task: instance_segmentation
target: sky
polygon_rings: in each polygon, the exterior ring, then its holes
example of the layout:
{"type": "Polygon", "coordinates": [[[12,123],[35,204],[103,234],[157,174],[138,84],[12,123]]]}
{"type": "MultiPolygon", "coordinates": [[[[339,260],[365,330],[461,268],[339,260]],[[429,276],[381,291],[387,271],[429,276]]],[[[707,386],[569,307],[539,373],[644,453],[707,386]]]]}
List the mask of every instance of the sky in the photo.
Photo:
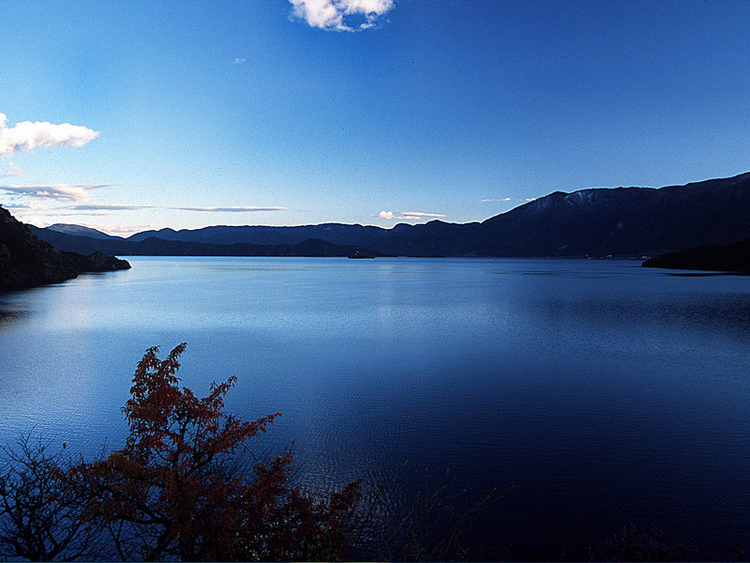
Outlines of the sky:
{"type": "Polygon", "coordinates": [[[23,221],[42,226],[58,222],[82,224],[121,236],[152,228],[197,228],[218,224],[296,225],[336,222],[391,226],[400,223],[480,221],[552,192],[598,187],[675,185],[750,171],[750,2],[620,2],[364,0],[173,1],[17,2],[0,0],[0,203],[23,221]]]}

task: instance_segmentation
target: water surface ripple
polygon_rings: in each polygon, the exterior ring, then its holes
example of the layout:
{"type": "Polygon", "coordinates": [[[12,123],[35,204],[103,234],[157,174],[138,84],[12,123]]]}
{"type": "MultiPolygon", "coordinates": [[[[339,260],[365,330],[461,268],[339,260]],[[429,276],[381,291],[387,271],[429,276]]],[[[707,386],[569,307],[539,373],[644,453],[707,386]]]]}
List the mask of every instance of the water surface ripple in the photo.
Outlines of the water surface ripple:
{"type": "Polygon", "coordinates": [[[659,525],[667,535],[709,549],[727,549],[734,537],[747,539],[750,517],[750,380],[747,373],[750,329],[750,278],[738,276],[673,276],[662,270],[641,269],[636,262],[563,260],[229,258],[133,258],[133,270],[82,277],[60,285],[0,295],[0,413],[4,443],[31,429],[90,452],[106,439],[114,446],[122,442],[126,427],[119,409],[127,398],[134,365],[148,346],[162,345],[164,353],[183,340],[189,342],[180,372],[185,384],[203,395],[211,382],[235,375],[240,379],[226,401],[230,410],[249,419],[280,410],[284,414],[258,445],[275,451],[292,445],[301,462],[298,479],[323,490],[378,471],[385,461],[406,464],[405,487],[449,485],[475,492],[506,488],[497,517],[488,521],[488,533],[513,546],[516,557],[555,557],[565,545],[604,539],[626,524],[659,525]]]}

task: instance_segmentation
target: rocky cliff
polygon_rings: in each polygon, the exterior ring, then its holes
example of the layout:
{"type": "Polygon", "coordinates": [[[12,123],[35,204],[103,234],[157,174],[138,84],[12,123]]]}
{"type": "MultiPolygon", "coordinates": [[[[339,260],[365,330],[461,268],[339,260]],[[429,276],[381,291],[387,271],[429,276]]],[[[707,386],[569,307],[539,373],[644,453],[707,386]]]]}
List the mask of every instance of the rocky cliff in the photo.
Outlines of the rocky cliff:
{"type": "Polygon", "coordinates": [[[18,221],[6,210],[0,207],[0,290],[21,289],[51,283],[57,283],[76,277],[80,273],[110,271],[130,268],[130,263],[96,251],[88,256],[59,250],[34,236],[24,224],[18,221]]]}

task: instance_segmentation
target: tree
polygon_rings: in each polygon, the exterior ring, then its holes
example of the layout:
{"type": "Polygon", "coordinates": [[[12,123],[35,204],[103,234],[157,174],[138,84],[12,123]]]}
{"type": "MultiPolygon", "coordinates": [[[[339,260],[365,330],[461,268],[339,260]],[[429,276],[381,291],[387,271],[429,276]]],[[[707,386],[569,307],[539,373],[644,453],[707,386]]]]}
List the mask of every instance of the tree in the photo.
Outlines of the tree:
{"type": "Polygon", "coordinates": [[[77,558],[94,559],[100,555],[101,545],[98,540],[102,531],[101,524],[86,521],[82,516],[84,500],[79,489],[67,486],[58,468],[64,461],[62,452],[50,453],[48,443],[32,440],[29,434],[19,440],[16,448],[2,448],[3,459],[0,477],[0,556],[13,559],[24,558],[32,561],[69,560],[77,558]]]}
{"type": "MultiPolygon", "coordinates": [[[[183,342],[162,361],[157,356],[158,348],[150,348],[136,367],[130,398],[122,409],[131,429],[125,447],[95,462],[71,464],[64,469],[49,463],[43,466],[58,491],[73,491],[77,504],[75,516],[58,521],[58,526],[67,530],[74,525],[81,530],[99,531],[98,539],[124,560],[180,559],[185,561],[208,560],[332,560],[344,558],[348,545],[343,520],[360,495],[357,481],[321,500],[315,501],[287,483],[294,453],[288,452],[246,470],[241,455],[246,442],[269,428],[279,412],[249,423],[224,412],[223,398],[237,379],[233,377],[221,384],[212,384],[209,394],[200,400],[178,382],[179,357],[186,348],[183,342]]],[[[56,556],[47,551],[48,560],[56,556]]]]}

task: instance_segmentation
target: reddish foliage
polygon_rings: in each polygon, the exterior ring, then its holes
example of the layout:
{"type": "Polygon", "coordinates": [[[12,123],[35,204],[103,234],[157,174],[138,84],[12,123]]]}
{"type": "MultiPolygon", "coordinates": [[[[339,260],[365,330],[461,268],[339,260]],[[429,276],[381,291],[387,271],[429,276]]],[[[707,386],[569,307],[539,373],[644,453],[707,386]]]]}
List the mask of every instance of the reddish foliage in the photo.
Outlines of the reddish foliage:
{"type": "Polygon", "coordinates": [[[131,429],[125,447],[97,463],[78,465],[68,472],[68,484],[86,489],[88,502],[83,516],[91,522],[105,521],[118,554],[124,559],[152,560],[175,556],[183,560],[330,560],[344,557],[348,543],[342,520],[359,496],[359,483],[352,483],[323,501],[314,501],[288,485],[289,469],[293,456],[292,451],[254,467],[251,478],[242,471],[235,455],[249,439],[266,431],[279,412],[248,423],[224,412],[223,398],[235,382],[234,376],[221,385],[213,384],[207,397],[198,400],[189,389],[181,388],[176,374],[185,343],[172,350],[166,359],[159,360],[156,347],[149,349],[137,366],[131,390],[132,397],[122,409],[131,429]]]}

